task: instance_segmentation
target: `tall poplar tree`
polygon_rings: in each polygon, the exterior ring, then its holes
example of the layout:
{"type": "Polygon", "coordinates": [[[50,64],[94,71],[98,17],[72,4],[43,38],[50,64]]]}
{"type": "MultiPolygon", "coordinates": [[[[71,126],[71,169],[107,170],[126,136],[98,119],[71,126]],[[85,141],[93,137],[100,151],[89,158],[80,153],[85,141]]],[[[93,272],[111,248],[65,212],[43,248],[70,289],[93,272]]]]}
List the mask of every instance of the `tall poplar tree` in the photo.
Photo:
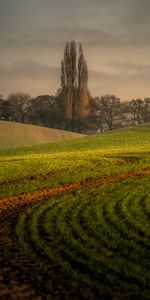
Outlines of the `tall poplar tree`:
{"type": "Polygon", "coordinates": [[[76,83],[77,85],[77,66],[76,68],[77,60],[77,53],[75,41],[71,41],[70,43],[68,42],[66,42],[64,53],[64,58],[62,62],[61,63],[61,92],[64,99],[65,105],[65,116],[67,120],[71,120],[73,115],[73,110],[76,92],[77,88],[76,83]]]}
{"type": "Polygon", "coordinates": [[[84,57],[83,49],[81,43],[79,46],[79,50],[78,67],[78,114],[79,118],[85,116],[87,111],[87,107],[89,100],[90,94],[89,96],[88,85],[88,70],[87,63],[84,57]]]}
{"type": "Polygon", "coordinates": [[[88,81],[88,72],[87,63],[84,57],[83,49],[81,43],[79,46],[79,54],[77,53],[77,49],[75,41],[67,42],[66,43],[64,51],[64,57],[61,63],[61,87],[60,91],[64,102],[65,120],[67,121],[71,121],[74,127],[77,121],[85,116],[87,111],[87,105],[89,100],[88,81]]]}

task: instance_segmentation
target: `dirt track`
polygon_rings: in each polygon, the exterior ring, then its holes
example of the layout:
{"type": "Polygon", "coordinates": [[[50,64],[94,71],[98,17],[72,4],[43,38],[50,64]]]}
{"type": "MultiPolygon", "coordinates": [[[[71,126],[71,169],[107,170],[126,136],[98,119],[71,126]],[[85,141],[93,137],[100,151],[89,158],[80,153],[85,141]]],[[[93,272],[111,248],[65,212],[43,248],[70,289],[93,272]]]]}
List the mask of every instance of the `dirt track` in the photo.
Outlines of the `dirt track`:
{"type": "Polygon", "coordinates": [[[28,203],[37,201],[45,197],[55,196],[69,192],[74,192],[81,189],[94,185],[94,186],[97,185],[110,184],[114,182],[118,182],[121,181],[135,177],[147,175],[150,175],[150,167],[145,167],[147,168],[143,168],[136,170],[132,170],[127,172],[119,173],[115,175],[108,176],[104,176],[96,179],[88,179],[84,182],[72,183],[65,185],[58,185],[57,187],[53,188],[48,188],[42,189],[17,196],[6,198],[1,199],[0,202],[0,212],[8,210],[15,207],[17,205],[23,205],[28,203]]]}

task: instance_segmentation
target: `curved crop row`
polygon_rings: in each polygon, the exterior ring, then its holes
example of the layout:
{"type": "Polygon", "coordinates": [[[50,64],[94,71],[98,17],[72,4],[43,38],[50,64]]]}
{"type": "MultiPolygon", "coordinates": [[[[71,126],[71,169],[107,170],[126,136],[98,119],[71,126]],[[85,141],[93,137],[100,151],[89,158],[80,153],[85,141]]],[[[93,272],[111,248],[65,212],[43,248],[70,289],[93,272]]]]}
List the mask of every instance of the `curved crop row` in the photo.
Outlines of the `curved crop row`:
{"type": "Polygon", "coordinates": [[[137,185],[131,181],[127,183],[118,183],[113,186],[92,187],[88,190],[77,191],[76,193],[68,194],[54,198],[47,199],[21,213],[16,228],[16,234],[22,248],[29,254],[35,256],[39,266],[39,272],[33,276],[40,291],[47,295],[47,299],[72,299],[77,299],[77,297],[83,299],[104,299],[108,297],[114,297],[123,299],[127,297],[132,299],[133,295],[145,299],[149,293],[150,288],[149,284],[150,276],[150,247],[149,232],[150,228],[149,211],[149,178],[142,179],[137,179],[137,185]]]}

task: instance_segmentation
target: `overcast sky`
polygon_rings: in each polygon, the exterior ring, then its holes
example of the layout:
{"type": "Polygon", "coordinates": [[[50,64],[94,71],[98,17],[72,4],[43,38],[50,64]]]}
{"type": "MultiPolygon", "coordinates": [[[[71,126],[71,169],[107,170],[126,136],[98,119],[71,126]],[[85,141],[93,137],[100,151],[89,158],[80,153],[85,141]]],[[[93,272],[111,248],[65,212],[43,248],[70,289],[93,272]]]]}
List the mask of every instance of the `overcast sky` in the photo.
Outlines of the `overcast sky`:
{"type": "Polygon", "coordinates": [[[124,100],[133,98],[150,96],[150,0],[44,0],[0,0],[0,89],[0,93],[6,97],[10,92],[26,92],[34,96],[41,94],[55,94],[60,85],[60,64],[63,57],[64,45],[67,40],[75,40],[82,43],[89,70],[89,88],[93,96],[109,93],[114,94],[124,100]]]}

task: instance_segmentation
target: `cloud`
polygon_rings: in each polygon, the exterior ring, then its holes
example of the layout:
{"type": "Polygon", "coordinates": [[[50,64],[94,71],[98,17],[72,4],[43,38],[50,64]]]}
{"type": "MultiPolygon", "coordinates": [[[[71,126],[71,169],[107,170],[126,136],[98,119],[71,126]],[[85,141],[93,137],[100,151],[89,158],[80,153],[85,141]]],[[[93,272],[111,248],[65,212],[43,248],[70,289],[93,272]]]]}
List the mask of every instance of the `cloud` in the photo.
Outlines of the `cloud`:
{"type": "Polygon", "coordinates": [[[58,68],[56,67],[50,67],[46,65],[42,64],[39,63],[33,60],[25,60],[21,61],[18,61],[12,65],[7,68],[0,67],[0,79],[4,79],[3,78],[7,79],[14,78],[14,77],[20,79],[30,79],[34,80],[39,79],[44,80],[51,77],[56,78],[58,75],[58,68]]]}
{"type": "Polygon", "coordinates": [[[150,45],[150,20],[149,16],[150,6],[150,1],[148,0],[142,0],[144,1],[139,0],[135,0],[130,2],[128,6],[126,5],[125,11],[121,13],[117,19],[114,26],[118,26],[121,34],[122,31],[122,39],[126,44],[131,45],[137,45],[145,46],[150,45]]]}
{"type": "Polygon", "coordinates": [[[105,94],[115,94],[123,100],[128,100],[134,98],[142,97],[142,98],[146,97],[150,95],[149,81],[150,75],[150,65],[137,64],[130,62],[112,61],[101,65],[101,71],[89,70],[89,86],[92,91],[94,96],[105,94]]]}
{"type": "Polygon", "coordinates": [[[23,35],[18,38],[12,37],[2,39],[2,47],[26,47],[33,46],[41,48],[50,47],[56,47],[63,46],[67,40],[73,40],[80,41],[88,46],[109,46],[118,44],[120,37],[115,34],[110,34],[110,33],[98,28],[90,28],[79,26],[77,23],[69,27],[65,26],[50,28],[41,28],[36,30],[30,31],[23,35]]]}
{"type": "Polygon", "coordinates": [[[102,91],[108,88],[113,90],[117,94],[120,89],[120,95],[127,94],[129,87],[133,94],[137,91],[141,92],[145,91],[149,91],[148,84],[148,78],[150,78],[149,53],[150,49],[150,20],[149,16],[150,8],[150,0],[92,0],[28,0],[24,1],[14,0],[0,0],[0,9],[1,13],[0,24],[1,55],[0,82],[0,91],[15,91],[18,85],[26,91],[37,94],[41,92],[56,91],[57,84],[59,87],[59,68],[63,53],[65,42],[72,39],[82,42],[88,64],[91,71],[89,71],[89,83],[91,87],[91,91],[102,91]]]}
{"type": "MultiPolygon", "coordinates": [[[[130,99],[134,97],[145,97],[150,95],[149,83],[150,73],[150,65],[136,64],[131,62],[111,61],[101,65],[101,71],[89,70],[89,87],[91,92],[93,96],[98,95],[109,93],[112,93],[124,99],[130,99]]],[[[0,93],[8,94],[14,92],[26,92],[34,96],[42,94],[55,94],[60,85],[60,69],[56,66],[50,67],[45,64],[41,64],[34,60],[24,60],[22,61],[18,61],[6,68],[0,66],[0,93]]]]}
{"type": "Polygon", "coordinates": [[[150,75],[150,65],[146,64],[134,63],[135,62],[125,61],[110,61],[112,62],[107,62],[104,66],[110,70],[110,72],[115,73],[121,75],[121,74],[127,76],[140,77],[141,79],[143,78],[148,80],[148,79],[150,75]]]}
{"type": "Polygon", "coordinates": [[[136,25],[136,21],[130,20],[128,15],[128,19],[125,18],[118,22],[118,24],[114,25],[114,30],[108,30],[97,27],[90,27],[82,26],[78,24],[72,24],[71,26],[65,25],[61,26],[40,28],[33,30],[31,30],[22,35],[18,37],[8,36],[7,38],[1,35],[1,47],[6,48],[10,47],[17,48],[28,48],[32,47],[41,49],[45,49],[49,47],[55,48],[58,47],[64,47],[65,42],[68,40],[73,40],[80,41],[87,47],[93,47],[97,48],[102,47],[115,47],[119,46],[124,47],[142,47],[146,46],[150,47],[150,20],[149,25],[144,28],[144,25],[139,28],[139,25],[136,25]],[[115,26],[119,26],[120,31],[115,30],[115,26]],[[128,23],[125,26],[124,23],[128,23]],[[133,21],[134,27],[132,24],[133,21]]]}
{"type": "Polygon", "coordinates": [[[119,71],[113,72],[105,71],[97,72],[93,70],[94,71],[91,70],[89,74],[89,87],[91,92],[92,90],[92,95],[94,96],[98,96],[106,94],[115,94],[116,96],[121,98],[121,100],[128,100],[140,97],[142,98],[150,96],[150,90],[149,83],[150,71],[149,69],[149,73],[142,75],[139,73],[132,75],[134,74],[129,74],[126,72],[119,71]]]}
{"type": "Polygon", "coordinates": [[[150,65],[147,65],[130,62],[126,61],[127,62],[115,61],[110,61],[112,62],[108,62],[101,65],[101,70],[103,71],[97,71],[91,70],[89,74],[90,79],[94,81],[95,80],[115,80],[117,81],[124,80],[124,82],[129,81],[127,80],[147,81],[148,83],[150,76],[150,65]]]}
{"type": "Polygon", "coordinates": [[[59,72],[58,68],[54,66],[52,67],[43,64],[39,64],[38,62],[32,60],[24,61],[26,60],[22,61],[19,61],[12,65],[6,68],[2,67],[0,67],[0,93],[4,94],[5,96],[13,92],[13,93],[18,92],[26,92],[34,96],[41,94],[51,94],[56,92],[59,86],[59,72]]]}
{"type": "MultiPolygon", "coordinates": [[[[6,68],[0,66],[0,79],[5,78],[5,79],[14,77],[17,78],[30,79],[34,80],[39,79],[44,80],[51,77],[59,79],[59,66],[51,66],[44,64],[38,62],[34,60],[23,60],[21,61],[17,61],[13,64],[6,68]]],[[[140,64],[132,62],[126,61],[127,62],[121,61],[110,61],[101,64],[100,69],[101,71],[89,70],[89,75],[91,80],[96,79],[103,79],[101,80],[116,78],[114,79],[132,77],[137,78],[145,79],[149,80],[150,74],[150,65],[140,64]]]]}
{"type": "Polygon", "coordinates": [[[150,46],[150,17],[149,19],[150,4],[150,0],[128,0],[124,1],[118,0],[93,0],[92,2],[89,0],[78,0],[74,1],[68,0],[34,0],[30,1],[28,0],[21,4],[19,0],[12,0],[10,4],[10,0],[5,0],[4,3],[0,3],[0,8],[3,13],[0,21],[1,23],[0,29],[2,33],[6,33],[1,38],[1,43],[11,47],[31,46],[44,47],[52,46],[55,44],[59,45],[67,40],[74,39],[79,40],[95,47],[104,45],[111,46],[115,45],[128,46],[150,46]]]}

